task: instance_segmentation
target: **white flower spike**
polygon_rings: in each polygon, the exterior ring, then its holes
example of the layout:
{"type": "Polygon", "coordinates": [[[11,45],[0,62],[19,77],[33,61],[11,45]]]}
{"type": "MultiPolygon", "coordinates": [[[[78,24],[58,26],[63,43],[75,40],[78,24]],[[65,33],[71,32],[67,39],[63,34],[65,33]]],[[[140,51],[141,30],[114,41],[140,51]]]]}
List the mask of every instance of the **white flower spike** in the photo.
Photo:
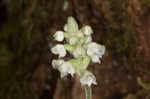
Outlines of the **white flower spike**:
{"type": "Polygon", "coordinates": [[[68,75],[74,76],[72,75],[77,74],[80,78],[80,83],[85,87],[86,97],[87,95],[86,99],[90,99],[91,95],[90,92],[91,88],[90,88],[92,84],[96,85],[97,84],[95,76],[90,72],[87,69],[91,61],[95,63],[101,63],[101,59],[105,52],[105,46],[104,46],[92,41],[92,37],[91,35],[93,32],[92,28],[89,25],[83,26],[80,30],[78,24],[75,19],[72,16],[68,17],[67,24],[65,24],[64,29],[64,31],[58,31],[54,34],[54,38],[55,40],[60,42],[64,40],[65,40],[65,44],[58,44],[50,49],[53,54],[59,55],[59,56],[58,60],[52,60],[52,64],[53,68],[58,70],[60,73],[62,79],[64,77],[68,75]],[[67,50],[72,57],[72,58],[66,61],[64,61],[63,59],[59,59],[65,56],[66,56],[67,52],[66,52],[67,50]]]}
{"type": "Polygon", "coordinates": [[[64,57],[66,55],[66,51],[64,47],[64,45],[60,44],[58,44],[51,49],[51,50],[53,54],[59,55],[59,58],[64,57]]]}

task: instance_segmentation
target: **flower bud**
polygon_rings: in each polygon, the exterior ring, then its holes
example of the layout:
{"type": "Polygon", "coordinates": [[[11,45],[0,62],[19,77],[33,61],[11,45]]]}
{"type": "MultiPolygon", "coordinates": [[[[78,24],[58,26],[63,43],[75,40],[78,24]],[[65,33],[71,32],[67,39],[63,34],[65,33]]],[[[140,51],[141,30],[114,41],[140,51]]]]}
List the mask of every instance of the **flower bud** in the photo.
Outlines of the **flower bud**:
{"type": "Polygon", "coordinates": [[[54,34],[54,38],[55,40],[60,42],[64,40],[64,35],[63,31],[58,31],[54,34]]]}
{"type": "Polygon", "coordinates": [[[81,30],[84,34],[88,36],[92,34],[93,32],[92,28],[90,26],[86,25],[87,26],[84,26],[81,30]]]}
{"type": "Polygon", "coordinates": [[[73,17],[70,16],[68,19],[67,24],[67,29],[64,30],[67,30],[68,33],[75,33],[79,30],[78,25],[76,21],[73,17]]]}

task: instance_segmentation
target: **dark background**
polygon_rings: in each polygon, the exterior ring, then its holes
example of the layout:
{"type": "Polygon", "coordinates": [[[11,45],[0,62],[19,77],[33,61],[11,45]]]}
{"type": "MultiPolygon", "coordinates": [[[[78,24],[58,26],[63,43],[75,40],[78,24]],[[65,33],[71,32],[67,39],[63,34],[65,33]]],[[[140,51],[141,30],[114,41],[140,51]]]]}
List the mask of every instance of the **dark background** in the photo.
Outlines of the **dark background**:
{"type": "Polygon", "coordinates": [[[0,0],[0,99],[84,99],[84,90],[80,85],[78,77],[71,78],[70,76],[61,79],[58,71],[52,69],[51,60],[57,57],[50,53],[50,47],[57,43],[53,41],[52,35],[58,30],[62,30],[68,16],[73,16],[78,22],[80,27],[86,24],[91,26],[94,30],[93,41],[106,45],[106,51],[101,64],[95,64],[91,63],[88,69],[95,74],[98,84],[97,86],[92,86],[93,99],[150,99],[150,11],[150,0],[0,0]]]}

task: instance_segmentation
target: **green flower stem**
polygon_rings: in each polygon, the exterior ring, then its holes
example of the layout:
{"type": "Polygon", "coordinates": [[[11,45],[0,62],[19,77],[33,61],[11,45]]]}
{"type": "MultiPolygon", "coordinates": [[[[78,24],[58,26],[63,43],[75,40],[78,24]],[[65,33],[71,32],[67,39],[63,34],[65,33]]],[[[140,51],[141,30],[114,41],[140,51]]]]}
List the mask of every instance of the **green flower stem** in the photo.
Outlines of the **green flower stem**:
{"type": "Polygon", "coordinates": [[[91,88],[91,86],[90,88],[87,84],[85,87],[84,85],[85,91],[86,99],[92,99],[91,88]]]}

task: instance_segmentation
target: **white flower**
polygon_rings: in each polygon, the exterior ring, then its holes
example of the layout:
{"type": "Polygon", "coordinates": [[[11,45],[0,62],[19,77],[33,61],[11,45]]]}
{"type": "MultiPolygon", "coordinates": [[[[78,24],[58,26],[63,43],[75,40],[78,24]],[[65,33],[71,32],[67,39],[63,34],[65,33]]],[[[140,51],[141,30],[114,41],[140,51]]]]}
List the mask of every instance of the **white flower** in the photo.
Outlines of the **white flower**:
{"type": "Polygon", "coordinates": [[[87,35],[91,35],[93,32],[92,28],[89,26],[87,25],[85,26],[81,29],[84,34],[87,35]]]}
{"type": "Polygon", "coordinates": [[[72,77],[75,72],[75,69],[74,68],[70,62],[65,62],[64,60],[60,59],[58,60],[54,60],[52,61],[52,65],[54,69],[58,69],[61,74],[61,78],[62,78],[67,75],[70,74],[71,74],[72,77]]]}
{"type": "Polygon", "coordinates": [[[102,54],[103,56],[105,52],[105,47],[102,45],[100,45],[94,42],[92,42],[88,44],[87,54],[91,57],[93,62],[96,63],[100,63],[100,60],[97,59],[102,58],[102,54]]]}
{"type": "Polygon", "coordinates": [[[64,62],[58,67],[58,71],[59,70],[61,74],[61,78],[62,78],[67,75],[70,74],[72,75],[70,76],[73,76],[75,72],[75,70],[71,63],[69,62],[64,62]]]}
{"type": "Polygon", "coordinates": [[[85,71],[85,74],[84,72],[83,76],[80,77],[80,82],[84,87],[84,85],[88,85],[89,87],[93,84],[97,85],[95,84],[97,84],[95,76],[90,72],[89,71],[85,71]]]}
{"type": "Polygon", "coordinates": [[[84,57],[86,53],[85,49],[81,47],[77,47],[73,52],[74,59],[75,58],[77,58],[84,57]]]}
{"type": "Polygon", "coordinates": [[[58,44],[51,49],[52,53],[57,54],[55,55],[59,55],[59,57],[64,57],[66,55],[66,51],[63,45],[62,44],[58,44]]]}
{"type": "Polygon", "coordinates": [[[63,41],[64,39],[64,35],[63,31],[57,31],[54,35],[54,39],[58,41],[63,41]]]}
{"type": "Polygon", "coordinates": [[[60,59],[58,60],[52,60],[52,65],[54,69],[58,69],[58,65],[59,67],[63,62],[64,64],[64,60],[60,59]]]}
{"type": "Polygon", "coordinates": [[[89,43],[92,42],[92,37],[91,36],[87,36],[85,42],[85,43],[89,43]]]}

